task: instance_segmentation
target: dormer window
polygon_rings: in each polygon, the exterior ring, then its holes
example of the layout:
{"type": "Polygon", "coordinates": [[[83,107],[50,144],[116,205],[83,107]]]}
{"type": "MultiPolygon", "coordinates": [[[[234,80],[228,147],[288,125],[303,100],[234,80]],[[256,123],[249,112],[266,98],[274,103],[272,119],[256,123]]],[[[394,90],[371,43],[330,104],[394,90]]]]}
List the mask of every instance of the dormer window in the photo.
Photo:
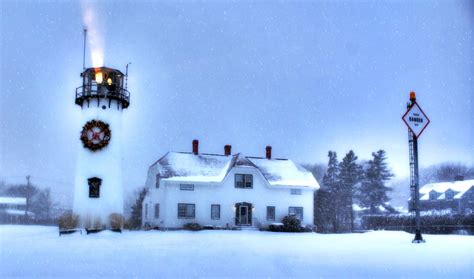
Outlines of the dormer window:
{"type": "Polygon", "coordinates": [[[446,200],[453,200],[454,196],[454,192],[451,190],[447,190],[445,193],[446,200]]]}
{"type": "Polygon", "coordinates": [[[437,200],[438,196],[438,193],[437,192],[433,190],[434,191],[431,191],[429,195],[429,199],[433,201],[433,200],[437,200]]]}
{"type": "Polygon", "coordinates": [[[249,174],[235,174],[235,188],[253,188],[253,175],[249,174]]]}

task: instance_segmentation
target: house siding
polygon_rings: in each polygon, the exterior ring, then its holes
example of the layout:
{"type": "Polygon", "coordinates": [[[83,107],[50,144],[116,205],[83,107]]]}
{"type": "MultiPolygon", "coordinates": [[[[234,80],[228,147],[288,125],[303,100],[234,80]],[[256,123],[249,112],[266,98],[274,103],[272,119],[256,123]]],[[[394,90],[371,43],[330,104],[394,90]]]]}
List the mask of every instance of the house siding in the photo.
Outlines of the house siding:
{"type": "Polygon", "coordinates": [[[465,214],[474,212],[474,201],[470,198],[473,193],[474,195],[474,187],[471,187],[462,197],[459,204],[460,210],[461,213],[465,214]]]}

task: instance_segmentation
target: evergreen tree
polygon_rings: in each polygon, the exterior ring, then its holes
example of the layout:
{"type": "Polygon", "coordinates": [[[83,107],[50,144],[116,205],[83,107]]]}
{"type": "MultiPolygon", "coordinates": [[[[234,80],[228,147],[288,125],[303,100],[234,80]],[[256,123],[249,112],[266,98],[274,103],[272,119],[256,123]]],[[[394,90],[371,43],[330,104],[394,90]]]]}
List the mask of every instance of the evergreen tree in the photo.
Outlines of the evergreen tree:
{"type": "Polygon", "coordinates": [[[148,191],[146,187],[144,187],[139,193],[138,197],[135,202],[132,206],[131,209],[132,209],[131,216],[129,220],[129,224],[130,228],[135,229],[137,229],[141,227],[142,219],[142,209],[143,201],[148,191]]]}
{"type": "Polygon", "coordinates": [[[340,199],[341,187],[339,177],[339,165],[336,152],[330,151],[329,150],[328,155],[329,159],[328,166],[323,178],[323,182],[321,194],[325,200],[321,201],[321,206],[325,206],[322,213],[326,215],[321,217],[323,220],[327,220],[332,226],[334,233],[339,231],[340,216],[339,215],[340,199]]]}
{"type": "Polygon", "coordinates": [[[328,232],[330,227],[332,226],[332,216],[334,216],[334,206],[331,199],[331,195],[329,191],[321,184],[321,188],[315,192],[314,197],[314,218],[315,218],[314,222],[319,232],[328,232]]]}
{"type": "Polygon", "coordinates": [[[340,172],[339,175],[341,187],[341,204],[340,208],[342,216],[347,216],[350,220],[350,227],[352,232],[354,229],[354,216],[352,207],[355,193],[355,187],[359,182],[361,178],[362,174],[362,167],[356,163],[358,158],[352,150],[350,150],[343,159],[339,165],[340,172]]]}
{"type": "Polygon", "coordinates": [[[361,185],[359,199],[363,207],[369,207],[371,213],[377,213],[379,206],[384,206],[390,199],[387,194],[392,188],[385,186],[385,182],[389,180],[393,175],[387,167],[386,158],[386,153],[384,150],[380,150],[372,154],[373,159],[368,162],[368,166],[365,172],[361,185]]]}

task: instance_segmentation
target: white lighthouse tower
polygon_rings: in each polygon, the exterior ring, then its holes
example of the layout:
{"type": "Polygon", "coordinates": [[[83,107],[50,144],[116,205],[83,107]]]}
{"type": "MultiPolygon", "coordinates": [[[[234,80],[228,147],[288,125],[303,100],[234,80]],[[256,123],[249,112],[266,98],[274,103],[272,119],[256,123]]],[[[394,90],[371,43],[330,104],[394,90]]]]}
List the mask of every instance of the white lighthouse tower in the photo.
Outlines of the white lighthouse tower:
{"type": "Polygon", "coordinates": [[[122,146],[121,142],[122,132],[122,111],[128,107],[130,102],[130,94],[124,87],[124,74],[118,70],[105,67],[85,69],[81,75],[83,84],[76,89],[75,103],[81,107],[81,127],[78,138],[81,142],[76,168],[73,212],[79,216],[80,226],[90,230],[100,230],[106,228],[111,228],[111,219],[115,219],[115,225],[117,217],[123,216],[122,160],[122,146]]]}

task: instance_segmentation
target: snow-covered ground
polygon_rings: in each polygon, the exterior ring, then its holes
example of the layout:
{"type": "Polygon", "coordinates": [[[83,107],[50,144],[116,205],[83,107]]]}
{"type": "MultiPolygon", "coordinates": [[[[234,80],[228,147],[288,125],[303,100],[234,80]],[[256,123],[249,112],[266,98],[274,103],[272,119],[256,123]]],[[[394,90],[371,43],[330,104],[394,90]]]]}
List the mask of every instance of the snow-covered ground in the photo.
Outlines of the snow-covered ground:
{"type": "Polygon", "coordinates": [[[474,237],[453,235],[425,235],[427,242],[423,244],[411,244],[412,235],[402,232],[373,232],[361,234],[351,234],[327,235],[311,233],[294,234],[251,231],[210,231],[190,232],[186,231],[162,232],[154,231],[126,232],[119,234],[107,231],[92,235],[78,234],[58,236],[57,227],[1,225],[0,230],[0,278],[21,277],[56,277],[69,278],[78,277],[87,278],[130,277],[179,278],[194,277],[285,278],[332,278],[336,277],[351,278],[474,278],[474,237]]]}

